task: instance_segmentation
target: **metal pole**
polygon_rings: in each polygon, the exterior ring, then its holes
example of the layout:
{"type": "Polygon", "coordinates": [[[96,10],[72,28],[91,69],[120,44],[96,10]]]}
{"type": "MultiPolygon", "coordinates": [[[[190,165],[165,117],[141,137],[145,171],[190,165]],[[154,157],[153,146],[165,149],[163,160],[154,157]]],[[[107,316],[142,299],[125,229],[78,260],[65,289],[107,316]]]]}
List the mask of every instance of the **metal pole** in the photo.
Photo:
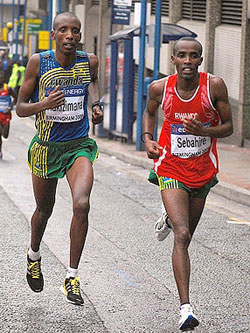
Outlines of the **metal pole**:
{"type": "MultiPolygon", "coordinates": [[[[156,8],[155,27],[155,37],[154,56],[154,69],[153,76],[154,80],[157,80],[159,75],[159,67],[160,57],[161,37],[161,8],[162,0],[156,0],[156,8]]],[[[158,120],[158,113],[156,117],[156,122],[154,132],[154,140],[157,140],[158,120]]]]}
{"type": "Polygon", "coordinates": [[[49,0],[49,49],[52,49],[52,41],[51,37],[52,25],[52,21],[53,17],[52,19],[53,13],[52,14],[53,8],[53,0],[49,0]]]}
{"type": "Polygon", "coordinates": [[[141,141],[142,127],[143,104],[143,96],[144,78],[145,56],[145,46],[146,24],[146,20],[147,2],[146,0],[142,0],[141,3],[141,9],[140,36],[140,53],[139,58],[138,79],[138,86],[137,107],[137,123],[136,144],[136,150],[143,150],[143,146],[141,141]]]}
{"type": "Polygon", "coordinates": [[[117,100],[117,70],[118,50],[118,43],[115,41],[111,41],[111,52],[110,73],[110,119],[109,130],[113,132],[116,128],[116,120],[117,100]]]}
{"type": "Polygon", "coordinates": [[[113,27],[113,22],[112,24],[113,18],[113,10],[114,0],[112,0],[111,3],[111,11],[110,26],[110,35],[112,35],[113,27]]]}
{"type": "Polygon", "coordinates": [[[58,0],[58,13],[61,13],[62,11],[62,5],[61,0],[58,0]]]}
{"type": "Polygon", "coordinates": [[[4,11],[4,2],[3,4],[4,0],[1,0],[1,36],[3,39],[3,29],[4,25],[3,21],[4,11]]]}
{"type": "Polygon", "coordinates": [[[24,11],[23,26],[23,36],[22,51],[22,60],[24,56],[25,37],[26,33],[26,18],[27,4],[27,0],[25,0],[24,3],[24,11]]]}
{"type": "Polygon", "coordinates": [[[57,0],[53,0],[52,5],[52,23],[53,21],[53,20],[57,14],[57,0]]]}
{"type": "Polygon", "coordinates": [[[12,0],[12,26],[11,37],[12,35],[11,42],[11,52],[13,55],[14,51],[14,47],[13,46],[14,42],[15,26],[15,0],[12,0]]]}
{"type": "Polygon", "coordinates": [[[155,37],[154,56],[154,71],[153,76],[154,80],[158,80],[159,70],[160,51],[161,43],[161,8],[162,0],[156,0],[156,7],[155,26],[155,37]]]}
{"type": "Polygon", "coordinates": [[[20,0],[18,0],[17,15],[17,20],[16,35],[16,56],[18,53],[18,43],[19,33],[18,28],[19,30],[20,13],[20,0]]]}

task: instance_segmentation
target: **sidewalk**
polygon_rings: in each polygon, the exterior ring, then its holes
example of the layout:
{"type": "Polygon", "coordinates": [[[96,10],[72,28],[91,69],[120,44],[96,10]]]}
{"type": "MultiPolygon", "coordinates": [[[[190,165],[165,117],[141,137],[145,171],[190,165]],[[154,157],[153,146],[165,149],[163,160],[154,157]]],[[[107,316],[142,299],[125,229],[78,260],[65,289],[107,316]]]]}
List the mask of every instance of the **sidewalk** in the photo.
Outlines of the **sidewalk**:
{"type": "MultiPolygon", "coordinates": [[[[238,147],[239,146],[230,145],[218,142],[217,144],[219,159],[219,173],[218,175],[219,183],[211,190],[215,193],[235,202],[249,206],[250,206],[250,149],[238,147]]],[[[153,161],[148,159],[145,151],[136,151],[135,144],[129,144],[121,143],[120,141],[110,140],[106,138],[100,138],[94,135],[91,135],[96,141],[98,145],[100,153],[102,152],[106,154],[115,156],[119,159],[131,164],[140,166],[149,170],[153,165],[153,161]]]]}

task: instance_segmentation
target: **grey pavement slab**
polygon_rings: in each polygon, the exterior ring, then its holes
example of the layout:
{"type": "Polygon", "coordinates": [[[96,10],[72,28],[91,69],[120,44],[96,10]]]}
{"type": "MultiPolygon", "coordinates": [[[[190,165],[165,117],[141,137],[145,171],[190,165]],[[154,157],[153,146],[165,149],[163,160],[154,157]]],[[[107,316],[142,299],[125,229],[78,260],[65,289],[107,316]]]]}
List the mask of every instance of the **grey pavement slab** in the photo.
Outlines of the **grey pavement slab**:
{"type": "MultiPolygon", "coordinates": [[[[15,257],[18,263],[15,271],[11,270],[11,278],[15,273],[14,290],[21,305],[16,305],[15,295],[5,299],[2,312],[9,308],[12,317],[2,316],[7,332],[15,332],[13,324],[22,325],[20,332],[27,331],[24,324],[31,322],[35,332],[46,332],[45,328],[52,332],[96,332],[127,333],[167,333],[178,332],[178,297],[171,266],[172,234],[164,243],[157,242],[152,231],[155,220],[161,208],[160,195],[157,187],[149,184],[146,179],[148,169],[141,168],[101,153],[100,158],[95,164],[95,180],[91,199],[90,222],[89,232],[80,267],[81,285],[85,295],[86,307],[80,309],[67,303],[59,290],[68,263],[69,243],[69,229],[71,214],[71,201],[70,192],[65,179],[59,182],[56,205],[48,225],[42,246],[43,268],[45,279],[45,291],[38,295],[34,294],[28,287],[25,280],[25,250],[29,242],[29,221],[35,205],[31,188],[30,174],[25,162],[28,144],[34,130],[34,124],[29,119],[18,121],[14,117],[12,125],[13,132],[9,140],[4,144],[5,159],[0,163],[1,171],[0,185],[6,191],[0,193],[1,210],[5,219],[1,249],[4,259],[7,247],[10,255],[7,267],[2,269],[6,274],[15,257]],[[68,317],[72,317],[73,323],[72,330],[66,326],[68,317]],[[12,222],[20,219],[21,223],[17,226],[12,222]],[[16,269],[21,277],[16,279],[16,269]],[[19,252],[15,249],[20,241],[19,252]],[[80,322],[75,322],[81,314],[80,322]],[[56,330],[52,326],[54,321],[56,330]],[[52,264],[54,269],[49,269],[52,264]]],[[[226,220],[244,211],[243,217],[248,216],[249,208],[232,204],[222,200],[220,210],[217,203],[222,199],[211,194],[200,224],[190,248],[192,265],[191,299],[202,323],[195,332],[210,333],[247,332],[249,328],[249,290],[245,288],[249,281],[249,229],[247,225],[228,224],[226,220]]],[[[8,279],[0,281],[8,288],[9,274],[8,279]]],[[[118,152],[115,143],[112,148],[115,156],[118,152]]]]}
{"type": "Polygon", "coordinates": [[[26,273],[26,250],[29,238],[30,228],[27,220],[17,207],[8,197],[0,186],[0,204],[1,220],[0,249],[1,257],[0,262],[1,268],[0,283],[1,287],[0,308],[0,329],[1,333],[9,333],[16,332],[21,333],[26,332],[30,333],[41,332],[45,333],[48,332],[81,332],[102,333],[107,332],[92,303],[85,294],[85,307],[73,306],[67,302],[64,296],[60,291],[60,284],[64,278],[65,274],[65,268],[44,243],[42,245],[42,260],[47,263],[43,268],[45,279],[45,289],[40,293],[35,293],[29,289],[25,277],[26,273]]]}
{"type": "MultiPolygon", "coordinates": [[[[217,146],[219,159],[219,172],[218,176],[219,182],[212,190],[213,193],[223,196],[227,199],[245,205],[250,205],[250,149],[238,147],[231,145],[223,144],[222,142],[218,142],[217,146]]],[[[104,138],[95,137],[94,137],[97,142],[100,151],[111,156],[115,156],[120,159],[128,163],[146,168],[148,171],[153,165],[153,161],[147,158],[145,151],[136,151],[134,144],[124,144],[119,141],[115,141],[104,138]]]]}

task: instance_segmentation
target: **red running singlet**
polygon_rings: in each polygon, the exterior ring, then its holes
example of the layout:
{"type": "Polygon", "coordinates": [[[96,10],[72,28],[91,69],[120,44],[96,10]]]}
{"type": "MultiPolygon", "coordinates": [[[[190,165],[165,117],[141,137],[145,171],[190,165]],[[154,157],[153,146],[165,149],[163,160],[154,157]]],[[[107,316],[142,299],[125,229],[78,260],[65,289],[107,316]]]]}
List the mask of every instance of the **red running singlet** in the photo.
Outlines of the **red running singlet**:
{"type": "Polygon", "coordinates": [[[220,120],[218,112],[212,104],[209,91],[209,73],[199,72],[199,85],[193,96],[187,100],[182,99],[178,94],[176,87],[177,78],[177,74],[171,75],[166,79],[162,103],[162,109],[164,113],[164,122],[159,139],[159,143],[163,148],[160,152],[160,157],[154,161],[154,170],[158,175],[176,179],[191,188],[199,188],[211,181],[218,172],[218,160],[216,144],[217,139],[208,137],[196,136],[185,131],[183,124],[184,118],[192,118],[197,114],[204,126],[208,127],[217,126],[220,120]]]}

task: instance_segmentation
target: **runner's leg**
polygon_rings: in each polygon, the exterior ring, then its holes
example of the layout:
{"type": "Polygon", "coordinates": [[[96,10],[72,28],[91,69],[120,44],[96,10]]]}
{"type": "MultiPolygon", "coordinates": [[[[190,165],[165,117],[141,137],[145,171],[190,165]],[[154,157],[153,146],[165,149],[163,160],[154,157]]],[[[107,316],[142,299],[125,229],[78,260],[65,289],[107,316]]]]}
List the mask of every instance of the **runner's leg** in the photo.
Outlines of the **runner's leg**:
{"type": "Polygon", "coordinates": [[[52,213],[55,201],[56,187],[57,187],[58,179],[54,178],[55,179],[46,179],[38,177],[32,174],[33,189],[36,202],[37,206],[35,211],[31,219],[31,247],[33,251],[38,252],[40,245],[48,220],[52,213]]]}
{"type": "Polygon", "coordinates": [[[190,270],[190,261],[188,251],[188,247],[191,241],[192,236],[199,222],[205,203],[205,199],[201,198],[194,198],[190,200],[187,192],[180,189],[170,189],[161,191],[164,204],[169,216],[174,234],[174,243],[172,259],[174,274],[180,298],[181,304],[185,303],[189,303],[189,292],[190,270]]]}
{"type": "Polygon", "coordinates": [[[188,247],[191,240],[191,236],[189,230],[189,194],[185,190],[179,189],[167,189],[162,191],[161,192],[163,201],[168,214],[171,221],[171,225],[174,233],[174,243],[172,255],[172,262],[174,274],[179,294],[181,304],[189,302],[189,290],[190,268],[190,263],[188,251],[188,247]]]}
{"type": "Polygon", "coordinates": [[[191,237],[192,237],[195,231],[200,219],[205,206],[206,198],[203,198],[195,197],[190,200],[189,209],[189,226],[191,237]]]}
{"type": "Polygon", "coordinates": [[[69,170],[66,175],[71,190],[73,202],[73,215],[71,223],[70,234],[70,267],[77,269],[78,267],[85,241],[88,229],[88,215],[90,207],[89,200],[92,187],[93,183],[93,170],[92,165],[89,159],[85,157],[78,157],[71,168],[69,170]]]}
{"type": "Polygon", "coordinates": [[[3,132],[3,136],[6,140],[7,139],[9,135],[10,123],[9,121],[7,124],[3,126],[3,130],[2,134],[3,132]]]}

